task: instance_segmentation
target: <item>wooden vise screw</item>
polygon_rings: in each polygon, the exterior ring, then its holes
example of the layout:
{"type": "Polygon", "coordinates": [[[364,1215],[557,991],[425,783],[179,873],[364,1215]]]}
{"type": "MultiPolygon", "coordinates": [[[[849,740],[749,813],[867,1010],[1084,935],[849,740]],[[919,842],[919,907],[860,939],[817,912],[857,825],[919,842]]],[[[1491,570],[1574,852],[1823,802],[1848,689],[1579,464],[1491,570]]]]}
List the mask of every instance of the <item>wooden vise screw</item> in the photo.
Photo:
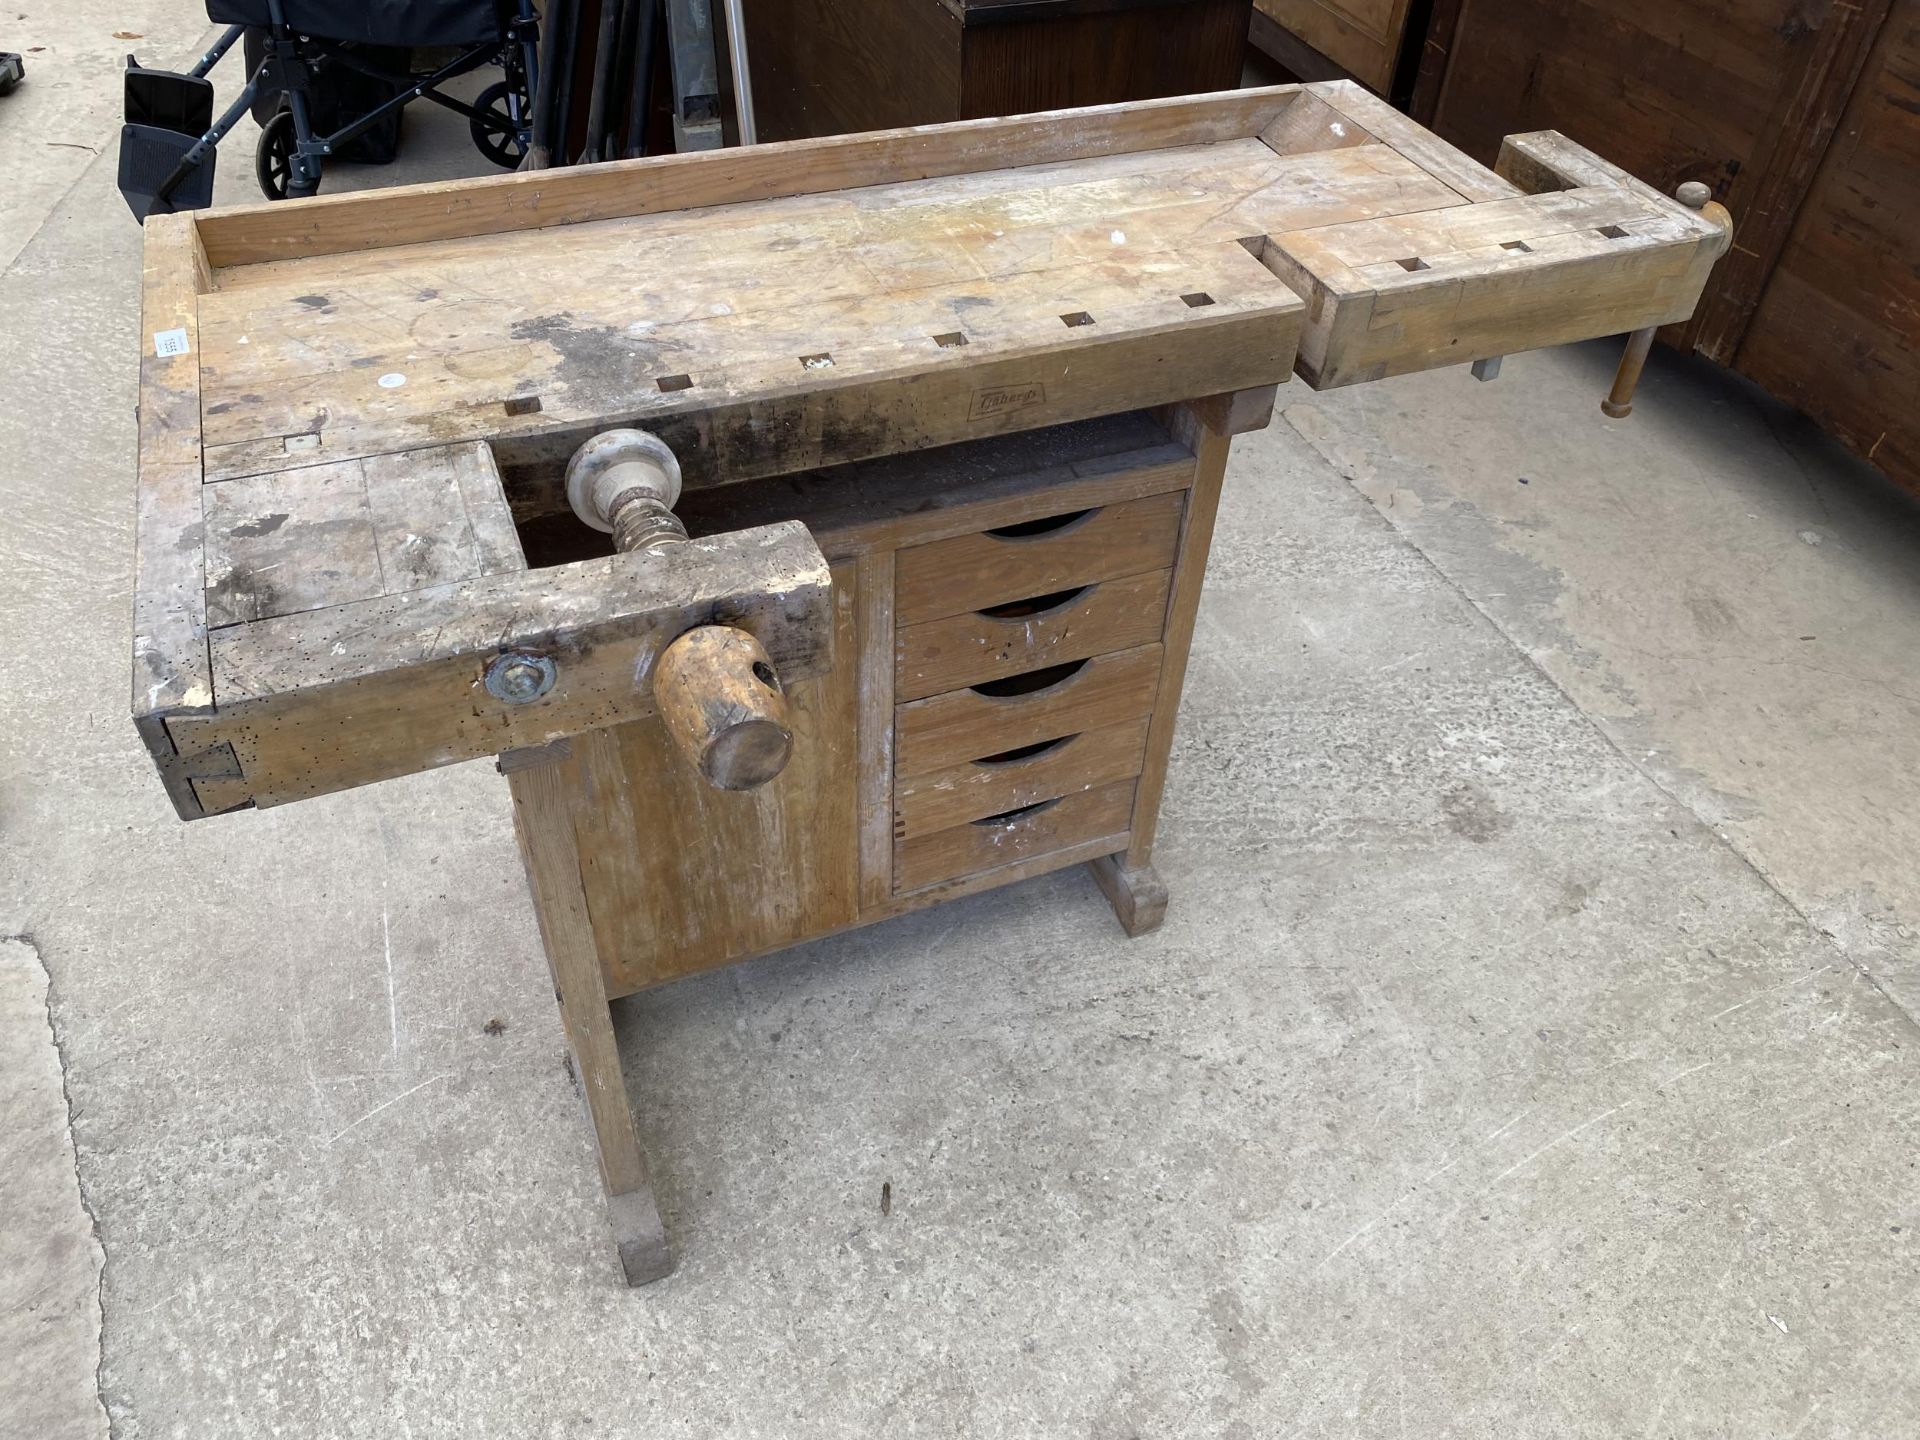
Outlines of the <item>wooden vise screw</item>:
{"type": "MultiPolygon", "coordinates": [[[[1659,327],[1647,327],[1630,334],[1610,392],[1600,405],[1609,418],[1623,419],[1631,414],[1633,397],[1659,327]]],[[[1698,210],[1730,232],[1732,225],[1731,215],[1725,207],[1711,199],[1711,189],[1702,181],[1683,182],[1676,191],[1676,198],[1690,209],[1698,210]]]]}
{"type": "MultiPolygon", "coordinates": [[[[791,754],[792,734],[780,679],[760,642],[741,628],[712,623],[688,630],[668,645],[654,668],[654,692],[658,713],[679,749],[709,783],[726,790],[748,790],[764,785],[782,772],[791,754]]],[[[686,530],[672,510],[681,492],[681,471],[672,450],[656,436],[640,430],[622,429],[603,432],[585,443],[569,462],[566,478],[567,497],[577,517],[593,528],[611,534],[619,551],[653,553],[689,543],[686,530]]]]}

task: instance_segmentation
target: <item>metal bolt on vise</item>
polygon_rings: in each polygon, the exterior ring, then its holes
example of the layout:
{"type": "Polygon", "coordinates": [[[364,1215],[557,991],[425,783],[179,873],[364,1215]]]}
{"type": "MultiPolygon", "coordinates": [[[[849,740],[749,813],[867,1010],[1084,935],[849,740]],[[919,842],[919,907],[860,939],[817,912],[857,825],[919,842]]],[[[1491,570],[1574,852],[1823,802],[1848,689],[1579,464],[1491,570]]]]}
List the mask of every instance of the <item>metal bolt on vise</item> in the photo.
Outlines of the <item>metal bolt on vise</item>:
{"type": "Polygon", "coordinates": [[[623,553],[645,552],[686,542],[687,530],[671,510],[681,494],[680,466],[671,449],[655,435],[632,428],[604,431],[583,444],[570,460],[566,473],[566,493],[574,513],[588,526],[613,535],[616,548],[623,553]]]}

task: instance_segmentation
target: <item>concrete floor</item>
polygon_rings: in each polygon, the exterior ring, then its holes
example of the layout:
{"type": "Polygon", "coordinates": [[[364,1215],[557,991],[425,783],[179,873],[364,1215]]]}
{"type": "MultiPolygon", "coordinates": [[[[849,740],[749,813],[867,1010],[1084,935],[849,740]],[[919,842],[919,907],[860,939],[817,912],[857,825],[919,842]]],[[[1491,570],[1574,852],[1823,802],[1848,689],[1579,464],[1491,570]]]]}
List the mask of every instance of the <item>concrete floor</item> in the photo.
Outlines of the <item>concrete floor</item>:
{"type": "MultiPolygon", "coordinates": [[[[617,1013],[629,1080],[682,1267],[641,1293],[619,1287],[498,780],[484,763],[194,827],[175,821],[126,718],[138,234],[113,191],[111,90],[85,132],[102,150],[46,205],[0,277],[0,383],[0,625],[0,935],[0,1064],[7,1072],[0,1436],[311,1437],[686,1435],[1910,1436],[1920,1431],[1913,915],[1917,657],[1914,507],[1720,371],[1660,360],[1629,423],[1598,417],[1605,349],[1515,357],[1491,387],[1452,372],[1287,401],[1283,419],[1235,449],[1158,854],[1175,902],[1162,932],[1127,943],[1083,874],[1060,875],[634,998],[617,1013]]],[[[407,169],[475,163],[456,130],[422,123],[407,169]]]]}

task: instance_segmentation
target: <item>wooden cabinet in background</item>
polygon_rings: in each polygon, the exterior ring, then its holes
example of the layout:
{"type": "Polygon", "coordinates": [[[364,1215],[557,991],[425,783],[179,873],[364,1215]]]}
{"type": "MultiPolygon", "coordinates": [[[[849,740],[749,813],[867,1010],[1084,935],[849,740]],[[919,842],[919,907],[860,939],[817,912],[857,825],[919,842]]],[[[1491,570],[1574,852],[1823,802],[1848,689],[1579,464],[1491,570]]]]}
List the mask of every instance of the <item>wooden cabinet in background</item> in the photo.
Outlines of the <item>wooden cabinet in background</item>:
{"type": "Polygon", "coordinates": [[[759,139],[774,141],[1229,89],[1239,84],[1252,0],[747,0],[745,14],[759,139]]]}
{"type": "Polygon", "coordinates": [[[1302,56],[1297,47],[1303,44],[1342,72],[1383,96],[1390,93],[1409,23],[1412,0],[1256,0],[1251,36],[1255,45],[1291,71],[1312,79],[1333,77],[1321,74],[1312,56],[1302,56]]]}

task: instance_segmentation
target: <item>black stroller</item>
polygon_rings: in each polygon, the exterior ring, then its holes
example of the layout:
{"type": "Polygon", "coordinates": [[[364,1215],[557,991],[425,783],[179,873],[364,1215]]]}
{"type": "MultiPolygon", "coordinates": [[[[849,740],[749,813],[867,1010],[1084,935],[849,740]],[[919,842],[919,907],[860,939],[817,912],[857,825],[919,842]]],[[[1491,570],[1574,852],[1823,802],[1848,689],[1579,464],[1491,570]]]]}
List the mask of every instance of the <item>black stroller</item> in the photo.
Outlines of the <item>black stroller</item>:
{"type": "Polygon", "coordinates": [[[384,162],[394,157],[401,109],[422,97],[467,116],[476,148],[503,168],[517,168],[531,142],[538,25],[530,0],[207,0],[209,18],[230,27],[187,75],[145,68],[129,57],[118,186],[137,218],[210,205],[218,143],[250,107],[263,126],[254,166],[263,193],[270,199],[312,196],[319,188],[324,161],[330,157],[384,162]],[[232,105],[215,121],[209,71],[242,39],[250,78],[232,105]],[[491,64],[504,72],[469,104],[438,92],[439,85],[491,64]],[[431,72],[410,69],[414,48],[456,52],[431,72]]]}

